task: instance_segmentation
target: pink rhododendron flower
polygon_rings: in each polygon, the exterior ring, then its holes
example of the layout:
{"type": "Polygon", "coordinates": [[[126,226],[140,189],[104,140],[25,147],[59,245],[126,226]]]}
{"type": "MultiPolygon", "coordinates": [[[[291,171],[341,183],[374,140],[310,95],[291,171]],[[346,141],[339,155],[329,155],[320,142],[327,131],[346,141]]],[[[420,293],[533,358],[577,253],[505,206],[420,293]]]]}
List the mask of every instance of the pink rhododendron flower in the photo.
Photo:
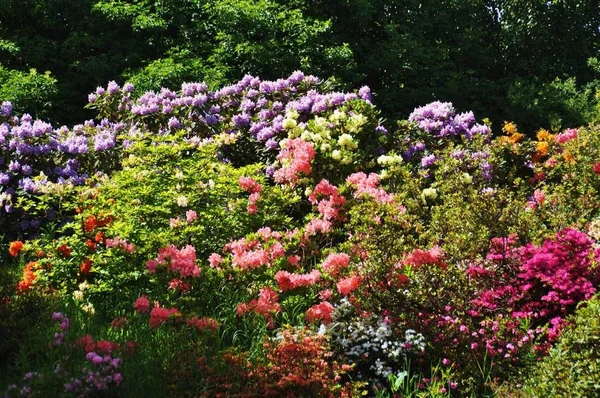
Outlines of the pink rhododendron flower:
{"type": "Polygon", "coordinates": [[[572,128],[566,130],[562,133],[557,134],[555,137],[555,141],[560,144],[563,144],[569,141],[577,138],[578,134],[578,129],[574,128],[572,128]]]}
{"type": "Polygon", "coordinates": [[[214,319],[209,317],[205,317],[199,318],[196,315],[192,318],[186,320],[186,324],[191,327],[194,327],[201,331],[206,331],[204,330],[212,331],[216,331],[220,326],[218,322],[214,319]]]}
{"type": "Polygon", "coordinates": [[[194,221],[198,219],[198,217],[197,213],[193,210],[190,210],[186,211],[186,220],[188,223],[192,223],[194,221]]]}
{"type": "Polygon", "coordinates": [[[209,256],[208,260],[212,268],[218,268],[219,265],[222,261],[222,256],[216,253],[214,253],[209,256]]]}
{"type": "Polygon", "coordinates": [[[347,296],[352,292],[357,289],[360,285],[361,281],[360,277],[355,275],[350,277],[343,279],[337,282],[336,286],[339,293],[345,296],[347,296]]]}
{"type": "Polygon", "coordinates": [[[275,279],[277,282],[279,289],[284,292],[290,290],[300,287],[307,287],[312,285],[319,281],[321,277],[321,273],[317,270],[314,270],[309,273],[305,274],[296,274],[290,273],[286,271],[280,271],[275,274],[275,279]]]}
{"type": "Polygon", "coordinates": [[[142,314],[142,313],[146,313],[150,311],[150,303],[147,297],[148,296],[143,295],[138,298],[134,303],[134,308],[136,312],[142,314]]]}
{"type": "Polygon", "coordinates": [[[151,310],[149,323],[152,328],[156,329],[164,323],[171,317],[176,317],[181,315],[177,309],[173,308],[169,309],[161,307],[156,307],[151,310]]]}
{"type": "Polygon", "coordinates": [[[359,198],[363,196],[369,196],[379,203],[391,203],[394,199],[394,194],[389,194],[382,188],[378,188],[380,182],[378,174],[371,173],[367,176],[364,172],[359,172],[351,175],[345,180],[355,188],[354,197],[359,198]]]}
{"type": "Polygon", "coordinates": [[[425,250],[417,249],[410,253],[404,261],[404,264],[412,266],[418,268],[424,265],[436,265],[443,269],[446,269],[447,265],[444,261],[443,263],[444,254],[438,246],[434,246],[434,247],[426,251],[425,250]]]}
{"type": "Polygon", "coordinates": [[[119,238],[120,237],[116,237],[113,239],[106,239],[105,242],[105,246],[108,248],[119,248],[128,253],[133,253],[135,250],[134,245],[131,243],[127,242],[127,240],[119,238]]]}
{"type": "Polygon", "coordinates": [[[173,272],[179,273],[181,277],[197,277],[200,273],[200,269],[196,264],[196,257],[195,248],[189,244],[180,250],[173,245],[170,246],[160,249],[156,260],[149,260],[146,265],[150,273],[154,273],[159,264],[168,265],[168,269],[173,272]]]}
{"type": "Polygon", "coordinates": [[[342,268],[346,268],[349,266],[350,258],[349,254],[343,253],[333,253],[328,255],[328,256],[324,261],[322,265],[323,269],[324,269],[331,274],[336,275],[342,268]]]}
{"type": "Polygon", "coordinates": [[[277,183],[293,185],[300,179],[299,175],[309,175],[312,170],[311,163],[315,155],[315,149],[311,144],[299,138],[295,139],[286,139],[280,142],[282,148],[277,158],[281,163],[282,167],[274,172],[274,178],[277,183]]]}
{"type": "Polygon", "coordinates": [[[305,315],[307,322],[313,322],[322,321],[326,326],[330,323],[332,319],[332,314],[334,307],[329,302],[325,301],[308,309],[305,315]]]}

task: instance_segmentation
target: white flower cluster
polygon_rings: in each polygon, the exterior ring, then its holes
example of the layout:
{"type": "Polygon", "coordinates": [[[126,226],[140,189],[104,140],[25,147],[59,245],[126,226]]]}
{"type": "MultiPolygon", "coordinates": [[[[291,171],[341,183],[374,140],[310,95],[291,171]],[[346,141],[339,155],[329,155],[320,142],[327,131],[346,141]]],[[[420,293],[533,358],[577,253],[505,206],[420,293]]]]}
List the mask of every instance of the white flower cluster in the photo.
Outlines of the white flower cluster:
{"type": "Polygon", "coordinates": [[[411,353],[417,353],[425,350],[425,340],[421,334],[409,329],[404,332],[404,339],[394,335],[391,325],[384,318],[375,316],[363,318],[354,315],[354,307],[345,299],[340,305],[336,307],[332,315],[332,322],[327,330],[332,337],[332,344],[340,349],[347,356],[360,363],[366,362],[370,371],[378,377],[387,379],[390,374],[397,374],[403,370],[406,362],[406,354],[411,353]]]}

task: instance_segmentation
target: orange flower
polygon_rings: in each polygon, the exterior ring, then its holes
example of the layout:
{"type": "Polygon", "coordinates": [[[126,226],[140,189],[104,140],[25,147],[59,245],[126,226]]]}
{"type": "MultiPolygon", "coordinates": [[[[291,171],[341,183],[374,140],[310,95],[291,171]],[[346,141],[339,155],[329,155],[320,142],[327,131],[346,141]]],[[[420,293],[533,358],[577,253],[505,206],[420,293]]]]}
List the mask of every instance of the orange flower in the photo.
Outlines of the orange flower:
{"type": "Polygon", "coordinates": [[[543,129],[540,129],[537,133],[537,139],[540,141],[550,141],[554,139],[554,135],[550,134],[547,130],[543,129]]]}
{"type": "Polygon", "coordinates": [[[21,294],[30,290],[32,283],[36,280],[36,276],[34,272],[34,268],[38,266],[36,262],[29,262],[25,267],[23,271],[23,275],[21,280],[18,284],[16,289],[17,293],[21,294]]]}
{"type": "Polygon", "coordinates": [[[10,243],[9,250],[9,254],[14,257],[18,256],[20,252],[23,248],[24,244],[20,241],[14,241],[10,243]]]}
{"type": "Polygon", "coordinates": [[[549,145],[548,143],[544,141],[539,141],[536,146],[536,150],[540,156],[544,156],[548,154],[549,149],[549,145]]]}
{"type": "Polygon", "coordinates": [[[514,123],[505,121],[502,129],[506,134],[511,135],[518,134],[517,127],[514,123]]]}
{"type": "Polygon", "coordinates": [[[564,156],[565,161],[569,163],[569,164],[573,164],[575,162],[575,158],[573,156],[569,151],[565,151],[563,156],[564,156]]]}

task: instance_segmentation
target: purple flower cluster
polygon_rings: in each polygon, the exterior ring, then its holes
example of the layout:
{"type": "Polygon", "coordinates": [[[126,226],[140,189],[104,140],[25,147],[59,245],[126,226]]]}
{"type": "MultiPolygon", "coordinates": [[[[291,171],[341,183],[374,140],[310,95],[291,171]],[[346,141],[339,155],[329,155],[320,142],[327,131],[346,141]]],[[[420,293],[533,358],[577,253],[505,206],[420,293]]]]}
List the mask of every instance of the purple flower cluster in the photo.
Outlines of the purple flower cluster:
{"type": "Polygon", "coordinates": [[[65,316],[62,313],[56,312],[52,314],[52,319],[59,323],[60,331],[55,333],[55,339],[54,344],[57,346],[63,345],[65,334],[68,330],[70,326],[70,319],[65,316]]]}
{"type": "Polygon", "coordinates": [[[86,356],[86,360],[89,364],[89,366],[82,368],[82,376],[79,378],[74,378],[69,382],[64,384],[65,392],[72,393],[82,393],[86,396],[95,391],[105,391],[112,387],[120,385],[123,379],[122,375],[118,370],[122,360],[118,357],[113,357],[110,353],[102,356],[94,352],[88,352],[86,356]]]}
{"type": "MultiPolygon", "coordinates": [[[[89,174],[100,170],[87,170],[81,166],[89,158],[116,147],[116,135],[125,128],[125,123],[112,123],[105,119],[98,126],[91,120],[70,129],[65,126],[55,130],[51,124],[34,119],[26,113],[22,117],[8,117],[5,122],[0,124],[0,223],[6,218],[6,214],[13,213],[17,196],[22,193],[31,194],[39,193],[43,186],[50,182],[59,183],[82,184],[89,174]]],[[[26,226],[36,228],[38,224],[38,220],[31,220],[21,217],[26,226]]],[[[9,116],[10,103],[4,103],[3,108],[9,116]]]]}
{"type": "Polygon", "coordinates": [[[476,135],[481,135],[488,136],[491,130],[485,125],[477,124],[473,112],[468,112],[457,114],[451,102],[441,102],[437,101],[415,109],[409,117],[409,121],[415,122],[421,128],[430,134],[441,137],[460,136],[464,136],[468,139],[476,135]]]}
{"type": "MultiPolygon", "coordinates": [[[[356,99],[371,103],[371,90],[366,86],[359,89],[357,93],[320,93],[317,89],[320,79],[297,71],[287,78],[274,81],[265,81],[247,74],[238,82],[215,91],[209,91],[206,83],[184,83],[179,94],[164,88],[157,92],[146,92],[134,102],[122,101],[124,113],[113,114],[113,120],[135,120],[136,132],[142,131],[152,134],[166,133],[175,129],[184,129],[188,134],[188,139],[193,143],[209,140],[216,134],[223,132],[244,134],[258,142],[258,146],[250,149],[273,151],[279,148],[279,142],[286,137],[283,125],[285,114],[291,110],[298,112],[300,123],[306,122],[313,116],[337,109],[342,105],[356,99]]],[[[111,104],[111,101],[99,101],[105,98],[112,99],[109,87],[105,90],[92,94],[95,103],[111,104]]],[[[380,125],[377,131],[386,130],[380,125]]]]}

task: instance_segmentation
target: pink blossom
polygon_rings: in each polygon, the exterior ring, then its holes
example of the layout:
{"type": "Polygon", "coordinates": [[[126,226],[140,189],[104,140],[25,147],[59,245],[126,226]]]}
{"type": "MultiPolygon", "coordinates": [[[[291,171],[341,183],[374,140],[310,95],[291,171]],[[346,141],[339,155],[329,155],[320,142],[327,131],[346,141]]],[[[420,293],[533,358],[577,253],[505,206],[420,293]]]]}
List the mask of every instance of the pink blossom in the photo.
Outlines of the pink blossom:
{"type": "Polygon", "coordinates": [[[298,181],[301,175],[309,175],[312,170],[311,163],[315,155],[315,149],[311,144],[299,138],[295,139],[286,139],[281,142],[281,150],[277,158],[281,162],[282,167],[274,172],[274,178],[277,183],[293,185],[298,181]]]}
{"type": "Polygon", "coordinates": [[[212,253],[209,257],[208,260],[212,268],[217,268],[218,266],[222,261],[222,256],[216,253],[212,253]]]}
{"type": "Polygon", "coordinates": [[[320,280],[321,274],[318,270],[314,270],[309,273],[305,274],[296,274],[290,273],[286,271],[278,271],[275,275],[275,279],[277,282],[279,289],[284,292],[290,290],[301,287],[307,287],[313,285],[320,280]]]}
{"type": "Polygon", "coordinates": [[[307,310],[305,317],[308,322],[315,322],[320,320],[326,325],[330,323],[332,319],[333,306],[327,301],[324,301],[319,304],[315,305],[307,310]]]}
{"type": "Polygon", "coordinates": [[[347,296],[353,291],[357,289],[360,285],[361,281],[360,277],[355,275],[338,281],[336,285],[339,293],[345,296],[347,296]]]}
{"type": "Polygon", "coordinates": [[[188,223],[192,223],[194,221],[198,219],[198,217],[197,213],[193,210],[190,210],[186,211],[186,220],[188,223]]]}
{"type": "Polygon", "coordinates": [[[394,194],[389,194],[382,188],[378,188],[380,182],[378,174],[371,173],[367,176],[363,171],[358,173],[355,173],[349,176],[346,180],[349,184],[355,188],[354,197],[358,198],[366,196],[372,197],[377,203],[391,203],[394,199],[394,194]]]}
{"type": "Polygon", "coordinates": [[[134,303],[134,308],[136,312],[141,314],[149,312],[150,308],[150,303],[147,297],[148,296],[143,295],[138,298],[134,303]]]}
{"type": "Polygon", "coordinates": [[[350,258],[349,254],[343,253],[333,253],[328,255],[328,256],[325,260],[322,265],[323,269],[324,269],[331,274],[336,275],[342,268],[346,268],[349,266],[350,258]]]}

